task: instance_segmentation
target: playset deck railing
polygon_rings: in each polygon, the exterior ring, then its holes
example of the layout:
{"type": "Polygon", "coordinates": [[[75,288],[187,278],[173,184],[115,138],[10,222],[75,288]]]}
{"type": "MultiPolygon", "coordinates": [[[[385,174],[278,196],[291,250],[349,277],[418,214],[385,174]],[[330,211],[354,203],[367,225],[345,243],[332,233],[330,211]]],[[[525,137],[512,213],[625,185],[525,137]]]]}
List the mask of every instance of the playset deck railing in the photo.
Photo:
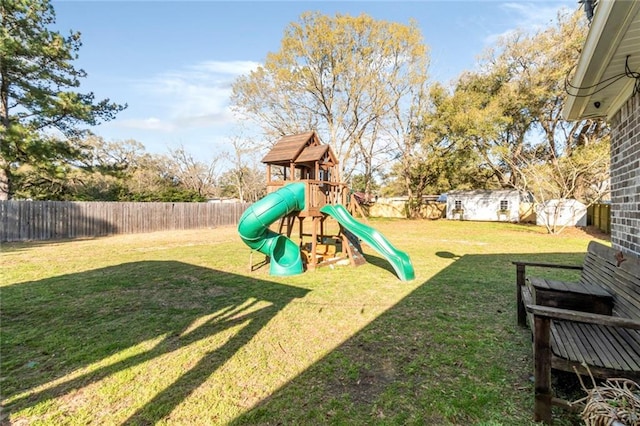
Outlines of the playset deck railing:
{"type": "MultiPolygon", "coordinates": [[[[346,205],[348,202],[348,188],[346,184],[338,182],[334,182],[315,180],[302,180],[301,182],[305,183],[305,210],[301,211],[299,216],[323,216],[320,212],[320,208],[327,204],[341,204],[346,205]]],[[[267,184],[267,193],[271,193],[292,182],[293,181],[272,181],[267,184]]]]}

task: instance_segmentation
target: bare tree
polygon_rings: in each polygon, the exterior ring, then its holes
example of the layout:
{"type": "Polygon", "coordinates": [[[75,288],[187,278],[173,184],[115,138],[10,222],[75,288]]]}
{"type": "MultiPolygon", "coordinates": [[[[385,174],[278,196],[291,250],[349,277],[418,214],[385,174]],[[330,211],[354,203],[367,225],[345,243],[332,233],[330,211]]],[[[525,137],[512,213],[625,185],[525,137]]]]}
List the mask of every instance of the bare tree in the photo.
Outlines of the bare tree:
{"type": "Polygon", "coordinates": [[[167,159],[167,171],[187,190],[192,191],[205,198],[219,195],[219,188],[217,187],[218,167],[221,157],[216,155],[208,164],[194,159],[193,155],[186,151],[182,144],[178,148],[170,150],[167,159]]]}
{"type": "Polygon", "coordinates": [[[228,170],[223,175],[221,181],[221,185],[227,194],[239,198],[242,202],[249,201],[256,201],[266,194],[266,178],[263,165],[258,160],[257,156],[261,151],[260,146],[251,138],[241,136],[237,136],[230,139],[230,144],[233,150],[224,152],[222,156],[228,166],[228,170]]]}
{"type": "MultiPolygon", "coordinates": [[[[387,127],[395,125],[398,112],[412,107],[412,92],[424,86],[427,78],[428,56],[417,25],[413,22],[408,25],[383,21],[377,21],[366,15],[355,17],[344,15],[329,17],[314,13],[304,13],[298,23],[293,23],[286,29],[279,52],[269,54],[264,65],[247,76],[240,77],[234,84],[232,100],[236,108],[255,120],[274,140],[283,135],[315,129],[322,139],[331,145],[340,162],[342,180],[348,181],[351,174],[357,167],[356,156],[362,163],[362,173],[371,175],[376,168],[375,159],[390,147],[396,147],[390,138],[391,130],[387,127]],[[387,136],[383,135],[383,129],[388,129],[387,136]]],[[[396,129],[406,130],[406,125],[396,129]]]]}

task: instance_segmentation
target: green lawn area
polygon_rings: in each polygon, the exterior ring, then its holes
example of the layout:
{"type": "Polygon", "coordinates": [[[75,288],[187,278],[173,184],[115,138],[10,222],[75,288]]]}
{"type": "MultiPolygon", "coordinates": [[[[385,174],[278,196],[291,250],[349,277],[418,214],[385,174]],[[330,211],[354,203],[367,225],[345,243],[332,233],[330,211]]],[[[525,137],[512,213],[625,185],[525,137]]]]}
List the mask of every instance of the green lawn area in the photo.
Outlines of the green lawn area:
{"type": "MultiPolygon", "coordinates": [[[[365,245],[366,266],[325,268],[292,277],[271,277],[267,266],[249,273],[249,251],[232,228],[130,235],[76,241],[3,244],[1,256],[1,360],[2,423],[22,424],[179,425],[243,424],[430,425],[531,425],[533,401],[532,358],[529,331],[515,325],[515,268],[510,261],[522,259],[580,264],[588,242],[596,237],[575,229],[553,237],[539,227],[513,224],[438,221],[373,220],[369,223],[411,256],[417,278],[409,283],[398,280],[389,264],[365,245]]],[[[571,424],[572,419],[565,412],[556,412],[557,424],[571,424]]],[[[559,271],[538,271],[552,275],[559,271]]]]}

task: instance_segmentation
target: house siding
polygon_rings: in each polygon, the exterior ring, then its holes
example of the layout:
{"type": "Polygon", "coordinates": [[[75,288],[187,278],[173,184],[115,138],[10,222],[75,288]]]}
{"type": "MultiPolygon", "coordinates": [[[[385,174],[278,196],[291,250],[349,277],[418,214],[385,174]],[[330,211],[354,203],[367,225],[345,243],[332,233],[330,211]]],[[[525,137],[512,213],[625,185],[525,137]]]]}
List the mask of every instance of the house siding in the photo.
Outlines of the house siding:
{"type": "Polygon", "coordinates": [[[640,94],[636,94],[628,100],[618,112],[611,119],[612,136],[611,141],[611,239],[613,247],[622,251],[640,255],[640,94]]]}

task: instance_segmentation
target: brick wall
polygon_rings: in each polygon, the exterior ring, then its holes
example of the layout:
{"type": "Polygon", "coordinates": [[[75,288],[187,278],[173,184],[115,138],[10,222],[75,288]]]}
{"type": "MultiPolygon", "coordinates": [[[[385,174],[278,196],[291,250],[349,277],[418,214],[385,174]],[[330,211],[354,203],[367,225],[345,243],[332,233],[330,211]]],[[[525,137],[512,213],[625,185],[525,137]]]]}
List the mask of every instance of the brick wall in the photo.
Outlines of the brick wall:
{"type": "Polygon", "coordinates": [[[612,246],[624,252],[640,255],[640,92],[627,101],[611,120],[612,131],[611,154],[611,198],[612,202],[611,217],[611,234],[612,246]]]}

